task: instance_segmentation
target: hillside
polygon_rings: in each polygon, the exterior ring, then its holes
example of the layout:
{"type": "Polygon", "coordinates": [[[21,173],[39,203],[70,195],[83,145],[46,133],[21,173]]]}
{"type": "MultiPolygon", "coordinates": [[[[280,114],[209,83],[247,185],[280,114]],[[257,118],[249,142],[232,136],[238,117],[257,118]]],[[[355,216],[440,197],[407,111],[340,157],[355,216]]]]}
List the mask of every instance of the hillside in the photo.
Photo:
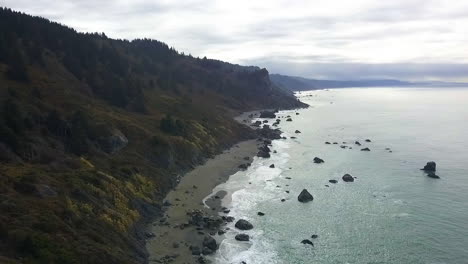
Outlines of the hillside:
{"type": "Polygon", "coordinates": [[[281,88],[286,90],[297,91],[311,90],[315,89],[338,88],[361,87],[377,87],[400,86],[405,86],[414,85],[414,83],[407,82],[396,80],[323,80],[303,78],[304,77],[289,76],[277,74],[271,74],[270,77],[272,82],[281,88]]]}
{"type": "Polygon", "coordinates": [[[176,183],[179,175],[224,149],[242,140],[255,137],[255,131],[234,121],[232,117],[243,111],[267,108],[296,108],[304,105],[272,84],[267,70],[254,67],[244,67],[215,60],[194,58],[180,53],[159,41],[144,39],[131,41],[110,39],[104,34],[83,34],[62,25],[2,8],[0,14],[0,263],[144,263],[146,259],[143,239],[138,227],[159,212],[162,198],[176,183]]]}

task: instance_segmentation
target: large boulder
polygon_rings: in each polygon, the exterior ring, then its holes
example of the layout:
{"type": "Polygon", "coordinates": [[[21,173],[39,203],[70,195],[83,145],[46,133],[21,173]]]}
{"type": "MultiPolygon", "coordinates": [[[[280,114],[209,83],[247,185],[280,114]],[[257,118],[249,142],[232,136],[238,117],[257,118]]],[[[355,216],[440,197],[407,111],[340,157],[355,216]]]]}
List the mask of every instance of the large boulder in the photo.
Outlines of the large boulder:
{"type": "Polygon", "coordinates": [[[313,200],[313,196],[305,189],[303,189],[299,195],[298,197],[298,201],[302,203],[306,203],[311,201],[313,200]]]}
{"type": "Polygon", "coordinates": [[[203,241],[203,247],[205,247],[213,251],[216,251],[218,249],[218,245],[216,241],[213,237],[209,236],[206,236],[203,241]]]}
{"type": "Polygon", "coordinates": [[[314,246],[313,242],[308,239],[305,239],[300,242],[305,245],[309,245],[314,246]]]}
{"type": "Polygon", "coordinates": [[[366,147],[366,148],[361,149],[361,151],[370,151],[370,149],[366,147]]]}
{"type": "Polygon", "coordinates": [[[353,176],[350,175],[350,174],[346,174],[342,177],[343,181],[348,182],[354,182],[354,180],[353,176]]]}
{"type": "Polygon", "coordinates": [[[426,172],[435,172],[436,170],[436,163],[433,161],[429,161],[431,162],[427,162],[427,163],[422,170],[426,172]]]}
{"type": "Polygon", "coordinates": [[[249,241],[250,238],[249,235],[245,234],[237,234],[235,237],[236,240],[239,241],[249,241]]]}
{"type": "Polygon", "coordinates": [[[241,230],[249,230],[253,229],[253,225],[249,222],[247,220],[241,219],[236,222],[235,227],[241,230]]]}
{"type": "Polygon", "coordinates": [[[270,158],[270,154],[269,153],[262,150],[260,150],[257,154],[258,157],[265,158],[270,158]]]}

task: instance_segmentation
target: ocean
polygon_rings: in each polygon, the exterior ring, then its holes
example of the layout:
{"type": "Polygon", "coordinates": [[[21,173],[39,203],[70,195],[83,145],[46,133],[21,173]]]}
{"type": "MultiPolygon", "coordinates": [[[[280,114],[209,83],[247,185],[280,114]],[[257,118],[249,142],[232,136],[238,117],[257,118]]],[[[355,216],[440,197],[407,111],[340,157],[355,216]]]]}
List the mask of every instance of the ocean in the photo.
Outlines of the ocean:
{"type": "Polygon", "coordinates": [[[213,258],[213,263],[246,263],[250,264],[271,263],[456,263],[468,263],[468,89],[454,88],[351,88],[301,92],[296,96],[311,107],[295,111],[282,111],[277,115],[281,117],[280,128],[289,139],[274,140],[271,149],[276,151],[270,159],[255,158],[250,169],[233,174],[227,182],[218,186],[212,193],[225,189],[228,193],[222,204],[231,210],[229,214],[237,219],[248,219],[255,227],[251,230],[242,232],[250,235],[250,242],[237,242],[233,237],[240,232],[231,223],[219,250],[213,258]],[[429,161],[436,161],[439,179],[428,178],[420,169],[429,161]],[[302,189],[306,189],[315,197],[312,202],[302,204],[296,199],[302,189]],[[357,178],[353,183],[346,183],[340,178],[347,173],[357,178]],[[300,244],[303,239],[310,239],[315,246],[300,244]],[[314,157],[323,158],[324,164],[314,164],[314,157]],[[337,184],[328,183],[330,179],[338,180],[337,184]],[[289,114],[293,122],[285,122],[289,114]],[[363,146],[357,146],[354,141],[359,141],[363,146]],[[367,146],[371,151],[360,151],[367,146]],[[326,141],[340,143],[327,145],[326,141]],[[265,216],[256,215],[260,210],[265,216]]]}

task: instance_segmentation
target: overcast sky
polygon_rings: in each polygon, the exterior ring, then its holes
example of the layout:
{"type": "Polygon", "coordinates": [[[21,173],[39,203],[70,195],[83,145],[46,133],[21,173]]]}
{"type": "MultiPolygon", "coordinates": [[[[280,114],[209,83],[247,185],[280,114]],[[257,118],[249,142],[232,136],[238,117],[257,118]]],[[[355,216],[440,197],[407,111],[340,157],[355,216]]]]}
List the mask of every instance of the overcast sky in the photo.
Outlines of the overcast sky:
{"type": "Polygon", "coordinates": [[[468,81],[468,1],[462,0],[309,0],[229,0],[113,0],[1,0],[1,5],[35,15],[39,15],[75,28],[80,31],[105,32],[109,37],[130,39],[147,37],[164,41],[178,50],[196,56],[213,58],[241,64],[256,65],[267,68],[270,72],[316,78],[342,79],[391,78],[410,80],[432,79],[468,81]]]}

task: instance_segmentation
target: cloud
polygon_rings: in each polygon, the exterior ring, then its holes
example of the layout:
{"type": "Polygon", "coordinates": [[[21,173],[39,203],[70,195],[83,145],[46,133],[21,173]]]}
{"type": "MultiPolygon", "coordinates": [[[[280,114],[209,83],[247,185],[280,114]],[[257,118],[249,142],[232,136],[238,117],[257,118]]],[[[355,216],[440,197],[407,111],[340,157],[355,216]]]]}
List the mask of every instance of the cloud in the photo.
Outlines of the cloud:
{"type": "Polygon", "coordinates": [[[244,64],[261,64],[277,71],[295,75],[307,74],[313,76],[359,77],[368,76],[393,76],[397,78],[466,78],[463,72],[468,61],[468,33],[468,2],[455,0],[394,0],[390,1],[368,0],[343,1],[339,0],[316,1],[300,0],[295,1],[283,0],[263,1],[239,0],[235,1],[193,0],[60,0],[3,0],[2,5],[31,14],[43,16],[86,32],[105,32],[109,37],[130,39],[146,37],[154,38],[165,42],[179,50],[200,57],[204,56],[244,64]],[[399,71],[396,67],[407,69],[399,71]]]}

